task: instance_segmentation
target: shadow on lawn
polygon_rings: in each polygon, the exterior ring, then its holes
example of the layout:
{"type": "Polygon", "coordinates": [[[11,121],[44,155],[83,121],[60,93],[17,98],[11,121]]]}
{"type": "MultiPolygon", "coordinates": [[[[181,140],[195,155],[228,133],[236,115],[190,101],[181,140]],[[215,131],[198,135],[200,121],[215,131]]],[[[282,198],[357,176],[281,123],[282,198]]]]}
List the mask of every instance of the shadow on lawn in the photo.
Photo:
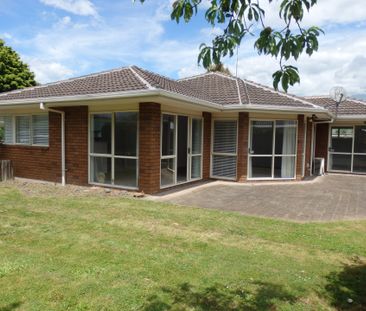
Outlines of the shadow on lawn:
{"type": "Polygon", "coordinates": [[[338,273],[334,272],[327,276],[328,283],[326,287],[327,292],[330,294],[331,300],[332,305],[339,310],[366,310],[366,263],[361,263],[363,264],[357,263],[359,264],[345,265],[342,271],[338,273]]]}
{"type": "Polygon", "coordinates": [[[19,302],[14,302],[16,303],[12,303],[5,306],[1,306],[0,304],[0,311],[9,311],[16,310],[19,306],[20,308],[21,303],[19,302]]]}
{"type": "Polygon", "coordinates": [[[187,283],[182,284],[174,288],[163,288],[162,293],[167,296],[166,301],[155,295],[150,297],[141,310],[148,311],[184,310],[198,310],[207,311],[212,310],[217,311],[250,310],[248,311],[261,310],[276,310],[275,302],[282,301],[292,304],[298,299],[290,294],[280,285],[259,282],[254,284],[259,288],[253,293],[241,288],[229,288],[219,284],[199,290],[187,283]]]}

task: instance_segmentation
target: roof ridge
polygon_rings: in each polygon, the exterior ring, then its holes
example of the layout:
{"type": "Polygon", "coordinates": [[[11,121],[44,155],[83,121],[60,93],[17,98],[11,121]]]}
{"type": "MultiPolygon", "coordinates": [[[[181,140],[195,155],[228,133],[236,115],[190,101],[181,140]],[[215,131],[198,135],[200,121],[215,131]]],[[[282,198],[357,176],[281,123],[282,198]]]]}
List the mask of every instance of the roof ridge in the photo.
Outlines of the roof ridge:
{"type": "Polygon", "coordinates": [[[184,81],[191,80],[203,77],[209,75],[216,75],[221,76],[221,77],[230,79],[235,80],[236,78],[230,75],[223,73],[215,71],[211,71],[207,72],[200,74],[184,78],[178,79],[175,81],[179,82],[184,81]]]}
{"type": "Polygon", "coordinates": [[[158,76],[162,78],[166,79],[170,81],[175,82],[177,83],[178,81],[169,77],[163,75],[146,69],[141,68],[135,65],[130,66],[133,67],[143,72],[146,72],[153,75],[158,76]]]}
{"type": "Polygon", "coordinates": [[[251,102],[248,89],[246,82],[246,80],[244,79],[238,78],[238,80],[240,80],[243,84],[245,88],[245,91],[248,102],[248,104],[251,104],[251,102]]]}
{"type": "Polygon", "coordinates": [[[240,89],[238,81],[238,79],[235,79],[238,94],[239,104],[241,105],[243,104],[242,101],[240,89]]]}
{"type": "Polygon", "coordinates": [[[280,91],[277,91],[267,86],[255,82],[248,80],[246,80],[244,81],[250,85],[262,88],[271,92],[277,94],[281,96],[287,97],[294,100],[298,101],[304,104],[309,105],[315,108],[320,108],[324,109],[323,107],[316,105],[308,101],[304,100],[299,97],[295,95],[291,95],[280,91]]]}
{"type": "MultiPolygon", "coordinates": [[[[141,76],[138,72],[135,71],[133,67],[134,67],[133,65],[131,66],[129,66],[129,68],[136,77],[144,84],[149,88],[147,89],[156,89],[156,87],[153,87],[147,80],[142,77],[141,76]]],[[[140,67],[134,66],[138,68],[140,67]]]]}

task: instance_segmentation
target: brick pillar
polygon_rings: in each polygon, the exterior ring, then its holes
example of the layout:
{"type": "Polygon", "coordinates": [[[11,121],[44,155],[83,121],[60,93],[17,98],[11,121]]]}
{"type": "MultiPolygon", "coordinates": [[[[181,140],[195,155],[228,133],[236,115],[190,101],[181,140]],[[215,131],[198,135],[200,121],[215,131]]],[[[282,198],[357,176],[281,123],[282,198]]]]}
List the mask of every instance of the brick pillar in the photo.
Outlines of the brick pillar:
{"type": "Polygon", "coordinates": [[[312,127],[313,123],[309,121],[311,120],[311,118],[307,118],[307,123],[306,140],[305,159],[305,176],[310,176],[311,174],[310,170],[311,166],[312,144],[312,140],[313,134],[312,127]]]}
{"type": "Polygon", "coordinates": [[[297,154],[296,173],[296,179],[301,181],[302,177],[302,167],[303,163],[304,145],[305,124],[305,119],[304,115],[298,115],[298,133],[297,150],[297,154]]]}
{"type": "Polygon", "coordinates": [[[66,184],[84,185],[88,185],[88,106],[77,106],[75,107],[65,107],[61,108],[65,113],[65,134],[66,168],[66,184]]]}
{"type": "Polygon", "coordinates": [[[249,114],[246,112],[239,112],[238,133],[238,144],[237,167],[237,182],[244,182],[247,180],[248,150],[248,140],[249,118],[249,114]]]}
{"type": "Polygon", "coordinates": [[[150,194],[160,191],[160,141],[161,119],[161,106],[157,103],[140,103],[139,108],[139,190],[150,194]]]}
{"type": "Polygon", "coordinates": [[[202,114],[204,122],[204,126],[203,149],[203,174],[202,178],[205,179],[209,179],[210,177],[210,169],[211,149],[211,135],[212,117],[211,113],[207,112],[203,112],[202,114]]]}

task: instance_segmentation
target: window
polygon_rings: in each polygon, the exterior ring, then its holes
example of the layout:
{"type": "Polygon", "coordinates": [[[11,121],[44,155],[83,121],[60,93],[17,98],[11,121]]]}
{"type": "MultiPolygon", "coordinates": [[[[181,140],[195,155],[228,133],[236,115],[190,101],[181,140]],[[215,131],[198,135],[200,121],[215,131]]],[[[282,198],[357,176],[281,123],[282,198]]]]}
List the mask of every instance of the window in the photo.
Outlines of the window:
{"type": "Polygon", "coordinates": [[[286,179],[295,178],[296,146],[297,121],[289,120],[278,120],[274,121],[266,120],[260,121],[252,120],[250,130],[251,132],[249,154],[249,177],[255,179],[286,179]]]}
{"type": "Polygon", "coordinates": [[[16,116],[16,143],[19,144],[27,144],[27,145],[31,144],[31,139],[30,124],[31,120],[30,116],[16,116]]]}
{"type": "Polygon", "coordinates": [[[48,135],[49,130],[48,115],[33,115],[32,118],[32,143],[35,145],[48,145],[49,141],[49,133],[48,135]]]}
{"type": "Polygon", "coordinates": [[[230,179],[236,179],[237,147],[237,120],[215,120],[213,130],[213,139],[212,162],[212,176],[230,179]]]}
{"type": "Polygon", "coordinates": [[[202,164],[202,119],[200,118],[190,117],[182,115],[177,115],[163,114],[161,120],[161,187],[163,188],[177,184],[199,179],[201,178],[202,164]]]}
{"type": "Polygon", "coordinates": [[[90,182],[93,183],[111,185],[134,189],[138,186],[138,112],[118,112],[114,113],[92,114],[90,120],[90,182]]]}
{"type": "Polygon", "coordinates": [[[24,115],[8,116],[4,116],[0,118],[0,127],[2,127],[2,133],[0,139],[2,141],[6,144],[20,144],[27,145],[48,146],[49,142],[49,123],[47,114],[41,114],[39,115],[24,115]]]}

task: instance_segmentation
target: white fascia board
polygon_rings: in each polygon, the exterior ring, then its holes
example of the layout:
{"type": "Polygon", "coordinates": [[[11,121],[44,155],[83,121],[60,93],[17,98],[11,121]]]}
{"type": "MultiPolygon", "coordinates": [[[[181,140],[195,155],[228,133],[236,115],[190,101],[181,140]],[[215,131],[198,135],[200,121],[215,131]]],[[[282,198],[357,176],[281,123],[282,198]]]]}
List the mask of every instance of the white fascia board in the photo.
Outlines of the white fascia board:
{"type": "Polygon", "coordinates": [[[366,121],[366,115],[362,114],[358,115],[338,115],[336,118],[336,120],[348,121],[366,121]]]}
{"type": "Polygon", "coordinates": [[[102,99],[132,98],[144,97],[153,96],[163,96],[174,99],[184,101],[190,103],[196,104],[200,106],[209,108],[214,109],[218,111],[222,111],[222,105],[218,104],[212,103],[208,101],[197,99],[187,96],[167,91],[158,89],[149,89],[145,90],[141,90],[121,92],[78,95],[72,96],[54,97],[36,98],[16,100],[9,100],[2,102],[0,101],[0,107],[8,107],[20,105],[40,103],[40,102],[60,104],[60,105],[65,102],[76,102],[102,99]]]}
{"type": "Polygon", "coordinates": [[[315,108],[293,107],[278,106],[266,105],[261,105],[252,104],[248,105],[232,105],[228,107],[224,107],[224,110],[229,111],[257,111],[278,112],[300,113],[322,113],[326,114],[330,116],[334,116],[333,115],[332,113],[325,109],[319,108],[315,108]]]}

